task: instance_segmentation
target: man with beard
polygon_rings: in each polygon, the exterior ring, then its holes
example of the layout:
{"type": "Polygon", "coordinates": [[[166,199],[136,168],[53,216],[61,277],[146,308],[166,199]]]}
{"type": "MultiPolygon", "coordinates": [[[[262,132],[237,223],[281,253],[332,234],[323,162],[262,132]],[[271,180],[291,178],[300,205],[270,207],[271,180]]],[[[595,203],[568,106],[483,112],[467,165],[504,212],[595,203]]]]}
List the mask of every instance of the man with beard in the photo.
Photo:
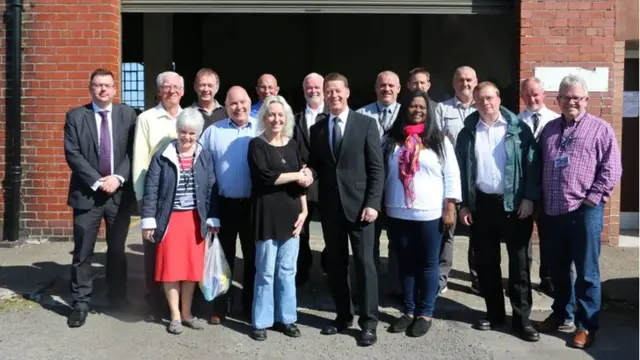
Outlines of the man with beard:
{"type": "MultiPolygon", "coordinates": [[[[475,70],[468,66],[462,66],[455,70],[452,83],[455,93],[454,97],[440,103],[435,110],[436,119],[440,128],[455,147],[458,134],[464,126],[465,119],[476,110],[473,98],[473,92],[478,82],[475,70]]],[[[439,292],[443,293],[447,291],[448,276],[452,266],[453,259],[454,239],[455,229],[451,229],[443,233],[443,241],[441,249],[440,266],[439,292]]],[[[471,277],[471,291],[476,294],[480,294],[480,289],[475,268],[474,253],[471,243],[474,239],[470,238],[470,242],[468,250],[468,264],[471,277]]]]}
{"type": "Polygon", "coordinates": [[[264,74],[259,77],[256,88],[255,88],[258,95],[259,101],[251,106],[251,110],[250,117],[256,118],[259,110],[263,103],[264,99],[268,96],[276,96],[279,92],[279,88],[278,83],[274,75],[268,74],[264,74]]]}
{"type": "MultiPolygon", "coordinates": [[[[304,164],[308,163],[308,159],[310,146],[309,131],[312,125],[314,125],[319,114],[329,112],[324,103],[323,85],[324,79],[321,75],[315,73],[310,73],[303,79],[303,88],[304,94],[307,104],[304,111],[295,115],[295,125],[293,138],[299,146],[299,150],[304,164]]],[[[316,209],[318,200],[317,187],[317,182],[315,182],[308,188],[307,195],[307,203],[308,215],[305,220],[302,232],[300,235],[300,247],[297,262],[296,285],[299,286],[303,285],[309,280],[310,269],[312,265],[312,254],[310,246],[310,222],[316,209]]]]}
{"type": "Polygon", "coordinates": [[[208,128],[213,123],[227,117],[226,110],[215,98],[216,95],[219,89],[220,83],[218,74],[209,68],[202,68],[197,72],[194,84],[194,89],[198,98],[196,102],[194,102],[192,106],[198,109],[202,115],[204,120],[204,129],[208,128]]]}

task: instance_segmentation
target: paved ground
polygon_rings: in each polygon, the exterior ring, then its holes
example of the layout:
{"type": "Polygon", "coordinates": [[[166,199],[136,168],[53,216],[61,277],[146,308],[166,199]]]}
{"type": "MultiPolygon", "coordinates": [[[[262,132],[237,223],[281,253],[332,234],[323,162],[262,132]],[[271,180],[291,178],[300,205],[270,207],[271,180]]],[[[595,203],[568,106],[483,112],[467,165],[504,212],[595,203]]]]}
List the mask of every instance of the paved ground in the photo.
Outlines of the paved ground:
{"type": "MultiPolygon", "coordinates": [[[[224,327],[209,326],[202,332],[188,331],[177,337],[166,333],[162,325],[143,323],[141,316],[143,308],[142,299],[144,292],[141,247],[135,224],[128,242],[128,252],[130,268],[129,297],[133,307],[125,313],[113,313],[108,310],[104,296],[103,268],[105,244],[98,244],[96,251],[96,291],[94,302],[98,313],[90,315],[86,325],[80,329],[67,329],[64,316],[68,313],[68,280],[71,243],[25,244],[15,248],[0,242],[0,359],[124,359],[190,359],[207,357],[213,359],[404,359],[408,358],[459,359],[542,359],[550,358],[583,359],[638,359],[638,249],[603,247],[601,259],[604,295],[607,299],[602,315],[602,329],[598,334],[596,346],[586,352],[567,348],[568,334],[544,335],[539,343],[526,343],[511,335],[508,331],[480,332],[471,329],[471,323],[480,316],[484,306],[482,299],[467,292],[466,252],[467,242],[463,236],[457,239],[450,291],[438,300],[434,325],[427,337],[414,339],[384,331],[398,313],[397,307],[381,292],[381,319],[378,344],[369,349],[358,348],[355,343],[355,331],[345,335],[328,337],[319,335],[319,329],[332,315],[332,305],[322,273],[313,273],[312,285],[299,294],[299,322],[303,336],[297,340],[270,331],[268,341],[259,344],[249,338],[250,325],[231,318],[224,327]]],[[[534,292],[534,320],[541,320],[547,316],[551,299],[534,292]]],[[[312,244],[317,256],[322,247],[321,237],[314,237],[312,244]]],[[[315,226],[311,233],[320,234],[315,226]]],[[[536,274],[534,269],[533,281],[537,283],[536,274]]],[[[387,244],[383,243],[383,255],[387,244]]]]}

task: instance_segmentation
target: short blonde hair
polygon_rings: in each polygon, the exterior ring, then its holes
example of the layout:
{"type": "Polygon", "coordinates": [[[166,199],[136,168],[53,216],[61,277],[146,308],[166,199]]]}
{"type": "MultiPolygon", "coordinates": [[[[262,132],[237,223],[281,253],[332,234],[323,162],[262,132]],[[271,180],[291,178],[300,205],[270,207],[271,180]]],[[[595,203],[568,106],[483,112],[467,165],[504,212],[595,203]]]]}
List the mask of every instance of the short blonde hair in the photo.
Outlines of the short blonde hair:
{"type": "Polygon", "coordinates": [[[269,96],[264,99],[262,106],[260,108],[257,116],[258,120],[257,133],[261,134],[265,131],[266,125],[266,118],[268,114],[268,109],[271,104],[276,103],[280,104],[283,106],[285,117],[285,123],[283,133],[283,135],[290,139],[293,137],[293,133],[295,124],[294,116],[291,108],[284,98],[281,96],[269,96]]]}

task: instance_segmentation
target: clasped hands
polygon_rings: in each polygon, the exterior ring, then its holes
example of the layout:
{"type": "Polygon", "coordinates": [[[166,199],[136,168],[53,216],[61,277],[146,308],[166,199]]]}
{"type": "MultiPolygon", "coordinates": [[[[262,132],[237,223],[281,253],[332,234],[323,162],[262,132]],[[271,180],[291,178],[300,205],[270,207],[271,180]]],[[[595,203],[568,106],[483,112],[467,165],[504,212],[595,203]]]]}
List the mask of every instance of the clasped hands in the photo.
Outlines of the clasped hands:
{"type": "Polygon", "coordinates": [[[297,182],[300,186],[305,187],[305,188],[310,186],[313,182],[313,176],[311,170],[304,165],[302,169],[300,170],[299,175],[297,182]]]}
{"type": "Polygon", "coordinates": [[[99,189],[106,193],[110,195],[114,194],[122,184],[121,183],[119,179],[115,176],[114,175],[111,175],[100,178],[98,181],[100,182],[99,189]]]}

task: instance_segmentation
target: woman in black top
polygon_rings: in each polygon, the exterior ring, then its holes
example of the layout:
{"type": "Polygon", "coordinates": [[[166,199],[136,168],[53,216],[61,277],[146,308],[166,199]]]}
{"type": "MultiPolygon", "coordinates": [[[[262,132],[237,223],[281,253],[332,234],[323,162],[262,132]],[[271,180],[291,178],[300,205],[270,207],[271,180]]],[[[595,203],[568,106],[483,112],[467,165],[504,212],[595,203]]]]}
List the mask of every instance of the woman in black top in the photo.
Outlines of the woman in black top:
{"type": "Polygon", "coordinates": [[[273,326],[278,330],[291,337],[297,337],[301,334],[295,324],[297,317],[296,290],[295,283],[296,265],[299,247],[299,235],[307,215],[305,188],[312,182],[311,172],[303,167],[297,144],[291,139],[294,125],[294,120],[291,108],[281,96],[269,96],[264,101],[258,115],[258,136],[250,141],[248,157],[252,183],[251,210],[251,220],[256,242],[256,271],[252,314],[253,338],[260,341],[266,340],[266,329],[273,326]]]}

